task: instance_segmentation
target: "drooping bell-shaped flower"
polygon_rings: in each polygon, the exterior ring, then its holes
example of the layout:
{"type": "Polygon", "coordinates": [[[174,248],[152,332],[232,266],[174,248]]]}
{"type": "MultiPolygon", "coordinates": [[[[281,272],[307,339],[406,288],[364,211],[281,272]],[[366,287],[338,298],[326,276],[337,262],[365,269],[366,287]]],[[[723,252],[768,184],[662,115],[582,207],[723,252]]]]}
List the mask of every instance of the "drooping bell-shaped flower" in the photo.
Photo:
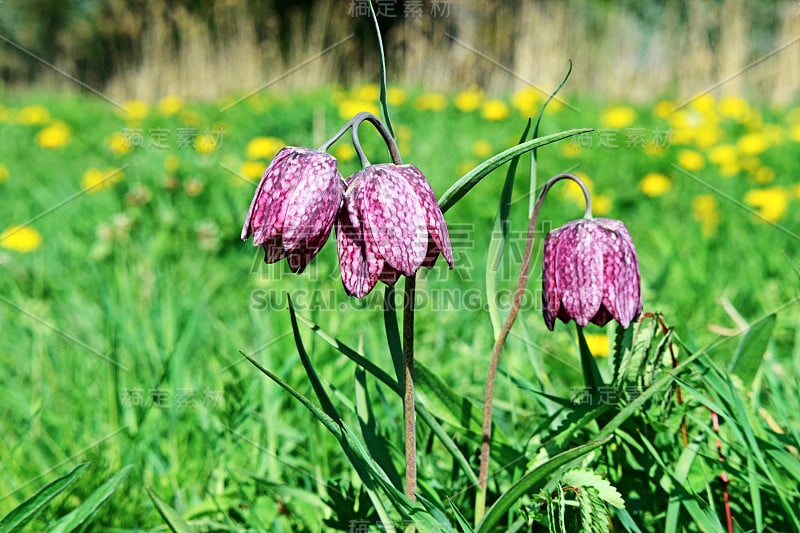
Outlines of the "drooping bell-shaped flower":
{"type": "Polygon", "coordinates": [[[252,234],[254,246],[264,246],[266,263],[274,263],[286,257],[291,270],[296,273],[302,272],[311,260],[320,250],[329,236],[336,216],[342,205],[344,192],[344,181],[338,170],[336,159],[328,153],[307,148],[285,147],[277,154],[266,170],[257,188],[246,218],[241,236],[244,241],[252,234]]]}
{"type": "Polygon", "coordinates": [[[634,245],[627,229],[621,221],[601,218],[584,218],[567,224],[550,232],[545,239],[543,255],[543,312],[546,326],[552,331],[557,317],[565,323],[572,319],[582,327],[590,322],[603,326],[613,318],[624,328],[637,319],[642,310],[639,267],[634,245]]]}
{"type": "Polygon", "coordinates": [[[397,281],[399,274],[414,275],[421,266],[432,268],[440,252],[449,265],[453,267],[452,251],[447,227],[435,196],[428,182],[419,169],[412,165],[377,164],[369,166],[348,178],[344,206],[336,220],[338,251],[343,284],[347,293],[361,298],[370,292],[379,280],[391,285],[397,281]]]}

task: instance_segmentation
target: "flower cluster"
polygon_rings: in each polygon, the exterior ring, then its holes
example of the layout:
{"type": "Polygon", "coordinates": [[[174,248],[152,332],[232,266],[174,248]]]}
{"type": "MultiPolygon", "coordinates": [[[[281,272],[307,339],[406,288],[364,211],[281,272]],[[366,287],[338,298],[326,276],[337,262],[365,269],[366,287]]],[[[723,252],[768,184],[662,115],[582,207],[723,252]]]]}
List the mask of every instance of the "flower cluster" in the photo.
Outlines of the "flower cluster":
{"type": "Polygon", "coordinates": [[[257,188],[245,221],[241,236],[243,240],[253,236],[255,246],[263,246],[267,264],[287,258],[291,271],[301,273],[326,242],[335,223],[342,280],[347,293],[360,298],[368,294],[379,280],[392,286],[401,275],[413,276],[421,266],[432,268],[440,252],[452,269],[453,261],[448,231],[440,208],[430,185],[417,167],[400,163],[395,146],[389,145],[396,163],[371,165],[363,156],[354,131],[353,142],[365,167],[345,180],[339,172],[336,158],[324,151],[349,128],[356,129],[361,121],[368,120],[377,126],[388,143],[394,142],[374,115],[358,114],[330,141],[319,150],[285,146],[275,157],[266,170],[257,188]]]}

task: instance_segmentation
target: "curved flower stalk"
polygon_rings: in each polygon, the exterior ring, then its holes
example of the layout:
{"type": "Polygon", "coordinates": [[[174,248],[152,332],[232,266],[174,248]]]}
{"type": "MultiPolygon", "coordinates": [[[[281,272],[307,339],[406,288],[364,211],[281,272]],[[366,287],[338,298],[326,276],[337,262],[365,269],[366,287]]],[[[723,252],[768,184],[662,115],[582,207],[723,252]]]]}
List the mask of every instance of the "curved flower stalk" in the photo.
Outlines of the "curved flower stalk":
{"type": "Polygon", "coordinates": [[[336,220],[338,251],[343,283],[347,293],[361,298],[370,292],[379,280],[392,286],[401,274],[412,277],[422,266],[432,268],[441,252],[451,269],[453,262],[450,240],[444,219],[431,187],[419,169],[412,165],[377,164],[369,166],[348,178],[345,205],[336,220]]]}
{"type": "Polygon", "coordinates": [[[592,322],[602,327],[614,318],[624,329],[637,319],[642,310],[639,269],[635,249],[628,230],[620,220],[585,218],[569,222],[563,226],[550,232],[545,239],[543,255],[543,288],[542,295],[544,319],[548,329],[553,330],[556,318],[566,323],[573,318],[580,327],[592,322]]]}
{"type": "Polygon", "coordinates": [[[245,220],[241,235],[242,240],[246,240],[252,234],[254,238],[253,245],[265,247],[265,263],[273,263],[287,257],[291,271],[301,273],[320,250],[329,237],[335,218],[343,203],[344,183],[335,158],[327,153],[307,148],[285,147],[277,154],[266,170],[257,188],[245,220]]]}

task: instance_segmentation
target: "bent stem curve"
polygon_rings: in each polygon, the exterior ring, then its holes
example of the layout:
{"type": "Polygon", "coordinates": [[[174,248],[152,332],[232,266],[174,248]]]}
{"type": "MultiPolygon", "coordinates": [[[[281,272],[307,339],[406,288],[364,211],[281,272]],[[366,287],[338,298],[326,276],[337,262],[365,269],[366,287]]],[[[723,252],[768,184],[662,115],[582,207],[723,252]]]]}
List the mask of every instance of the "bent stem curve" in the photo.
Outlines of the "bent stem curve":
{"type": "Polygon", "coordinates": [[[530,272],[530,263],[537,222],[543,201],[549,191],[556,182],[567,178],[577,183],[583,191],[586,202],[584,218],[592,218],[590,194],[585,184],[575,174],[563,173],[551,178],[545,183],[538,197],[530,220],[526,237],[526,244],[518,283],[513,296],[512,305],[507,318],[494,346],[491,356],[488,369],[484,403],[480,462],[479,471],[479,490],[476,497],[475,518],[476,523],[480,522],[484,514],[490,452],[490,447],[492,423],[492,408],[495,382],[500,354],[513,324],[519,312],[530,272]]]}

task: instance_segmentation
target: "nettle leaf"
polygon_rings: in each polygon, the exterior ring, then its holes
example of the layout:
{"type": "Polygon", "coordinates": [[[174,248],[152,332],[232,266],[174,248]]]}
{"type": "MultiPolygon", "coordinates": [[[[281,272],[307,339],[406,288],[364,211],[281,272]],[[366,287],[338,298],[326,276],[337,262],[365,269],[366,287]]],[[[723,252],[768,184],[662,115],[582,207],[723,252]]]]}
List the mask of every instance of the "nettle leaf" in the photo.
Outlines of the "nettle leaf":
{"type": "Polygon", "coordinates": [[[598,495],[602,500],[615,507],[621,509],[625,507],[625,503],[621,495],[611,483],[590,469],[573,469],[565,471],[560,480],[563,484],[572,486],[581,489],[591,487],[595,489],[598,495]]]}

